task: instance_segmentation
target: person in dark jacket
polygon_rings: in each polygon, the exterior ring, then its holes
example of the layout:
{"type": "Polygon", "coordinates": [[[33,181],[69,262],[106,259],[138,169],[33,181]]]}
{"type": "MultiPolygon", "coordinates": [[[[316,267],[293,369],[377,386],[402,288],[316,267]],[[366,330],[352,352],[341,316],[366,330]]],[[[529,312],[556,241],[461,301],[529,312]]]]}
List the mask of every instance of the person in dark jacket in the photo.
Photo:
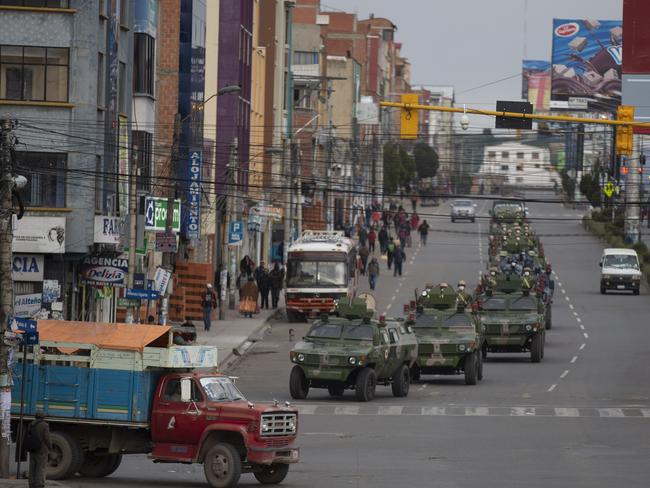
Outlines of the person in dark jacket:
{"type": "Polygon", "coordinates": [[[270,277],[265,267],[263,261],[255,272],[255,277],[260,297],[260,308],[269,308],[270,277]]]}
{"type": "Polygon", "coordinates": [[[272,304],[272,308],[276,309],[278,306],[280,292],[283,286],[284,276],[284,271],[280,267],[277,261],[274,266],[269,275],[270,288],[271,292],[272,304]]]}
{"type": "Polygon", "coordinates": [[[217,297],[213,289],[212,284],[206,284],[206,289],[203,295],[202,301],[202,305],[204,328],[205,331],[209,331],[211,326],[211,318],[212,310],[217,308],[218,304],[217,297]]]}
{"type": "Polygon", "coordinates": [[[389,271],[390,269],[394,259],[394,254],[397,248],[397,247],[394,242],[392,237],[390,237],[388,242],[387,245],[387,264],[389,271]]]}
{"type": "Polygon", "coordinates": [[[41,445],[37,451],[31,452],[29,458],[29,488],[45,488],[45,473],[48,462],[48,458],[49,452],[52,448],[49,426],[45,419],[44,411],[37,410],[35,414],[35,420],[31,422],[29,428],[33,431],[35,436],[39,439],[41,445]]]}
{"type": "Polygon", "coordinates": [[[376,285],[377,279],[380,273],[380,267],[377,258],[373,257],[368,265],[368,277],[370,289],[374,290],[376,285]]]}
{"type": "Polygon", "coordinates": [[[368,236],[367,229],[366,231],[365,227],[361,227],[359,231],[358,236],[359,243],[361,246],[365,246],[367,242],[368,236]]]}
{"type": "Polygon", "coordinates": [[[367,266],[368,258],[370,252],[368,247],[365,243],[359,248],[358,252],[361,262],[361,266],[360,270],[362,275],[365,275],[367,266]]]}
{"type": "Polygon", "coordinates": [[[393,258],[394,270],[394,276],[402,276],[402,268],[403,262],[406,258],[405,252],[401,246],[397,246],[394,252],[393,258]]]}
{"type": "Polygon", "coordinates": [[[385,225],[380,230],[378,234],[378,237],[380,249],[380,253],[383,254],[386,252],[386,248],[388,243],[388,233],[385,225]]]}

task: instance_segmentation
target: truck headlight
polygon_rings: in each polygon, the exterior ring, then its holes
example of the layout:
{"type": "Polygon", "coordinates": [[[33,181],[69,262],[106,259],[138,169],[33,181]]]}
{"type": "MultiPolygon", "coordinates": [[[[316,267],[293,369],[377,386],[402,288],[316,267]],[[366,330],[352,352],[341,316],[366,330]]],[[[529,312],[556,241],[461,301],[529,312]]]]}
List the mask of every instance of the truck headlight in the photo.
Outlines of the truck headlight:
{"type": "Polygon", "coordinates": [[[297,360],[300,362],[304,362],[305,358],[304,354],[300,353],[297,356],[297,360]]]}
{"type": "Polygon", "coordinates": [[[525,326],[525,330],[527,331],[531,331],[532,329],[532,325],[528,324],[526,325],[525,326]]]}
{"type": "Polygon", "coordinates": [[[611,275],[607,274],[603,274],[605,275],[602,275],[602,279],[606,280],[610,280],[611,279],[611,275]]]}
{"type": "Polygon", "coordinates": [[[291,432],[295,433],[296,431],[296,424],[295,420],[289,420],[287,423],[287,429],[291,432]]]}
{"type": "Polygon", "coordinates": [[[262,422],[261,427],[261,432],[264,433],[268,432],[271,430],[271,426],[270,424],[266,422],[262,422]]]}
{"type": "Polygon", "coordinates": [[[467,348],[465,344],[460,344],[458,345],[458,349],[460,352],[464,352],[467,348]]]}
{"type": "Polygon", "coordinates": [[[353,356],[350,356],[348,359],[349,364],[354,366],[355,365],[357,364],[357,358],[353,356]]]}

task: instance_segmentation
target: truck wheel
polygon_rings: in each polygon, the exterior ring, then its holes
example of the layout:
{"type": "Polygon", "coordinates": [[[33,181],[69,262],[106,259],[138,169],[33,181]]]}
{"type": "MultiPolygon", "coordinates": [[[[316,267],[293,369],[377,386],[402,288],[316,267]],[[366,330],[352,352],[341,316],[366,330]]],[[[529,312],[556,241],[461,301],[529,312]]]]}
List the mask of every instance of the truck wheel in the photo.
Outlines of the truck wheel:
{"type": "Polygon", "coordinates": [[[209,485],[213,488],[229,488],[237,486],[241,473],[241,459],[238,452],[232,445],[225,443],[217,443],[210,448],[207,453],[204,460],[204,472],[209,485]]]}
{"type": "Polygon", "coordinates": [[[328,388],[329,395],[332,397],[342,397],[344,394],[345,389],[343,385],[336,384],[334,385],[329,385],[328,388]]]}
{"type": "Polygon", "coordinates": [[[640,293],[640,289],[636,288],[638,289],[634,289],[633,292],[634,295],[639,295],[640,293]]]}
{"type": "Polygon", "coordinates": [[[552,316],[551,307],[549,306],[547,310],[546,318],[545,323],[545,328],[546,330],[550,330],[552,327],[552,316]]]}
{"type": "Polygon", "coordinates": [[[48,465],[46,469],[46,475],[47,479],[58,480],[66,479],[72,477],[81,467],[84,460],[84,455],[77,440],[73,437],[65,432],[56,431],[50,433],[52,448],[49,453],[48,461],[48,465]]]}
{"type": "Polygon", "coordinates": [[[542,349],[543,345],[542,342],[543,338],[540,332],[533,337],[531,347],[531,362],[536,363],[540,363],[542,356],[542,349]]]}
{"type": "Polygon", "coordinates": [[[87,452],[83,463],[78,473],[85,477],[99,478],[108,476],[117,470],[121,462],[122,458],[122,454],[114,454],[98,455],[94,453],[87,452]]]}
{"type": "Polygon", "coordinates": [[[357,401],[364,402],[371,401],[374,397],[376,386],[376,372],[371,368],[364,368],[359,373],[356,380],[355,393],[357,401]]]}
{"type": "Polygon", "coordinates": [[[472,353],[466,357],[464,367],[465,381],[466,385],[476,385],[477,381],[478,373],[478,362],[476,353],[472,353]]]}
{"type": "Polygon", "coordinates": [[[392,388],[392,392],[395,397],[404,397],[408,396],[410,385],[410,378],[409,369],[406,365],[402,365],[397,371],[393,377],[392,388]]]}
{"type": "Polygon", "coordinates": [[[257,480],[262,484],[278,484],[282,482],[286,477],[288,473],[289,469],[289,464],[272,464],[269,466],[264,466],[261,471],[254,471],[254,475],[257,480]]]}
{"type": "Polygon", "coordinates": [[[483,379],[483,357],[481,352],[477,350],[476,352],[478,364],[478,367],[477,378],[479,381],[483,379]]]}
{"type": "Polygon", "coordinates": [[[604,295],[605,293],[606,295],[606,290],[605,286],[602,286],[601,284],[600,289],[600,293],[604,295]]]}
{"type": "Polygon", "coordinates": [[[290,393],[293,399],[302,400],[306,398],[308,394],[309,390],[309,383],[302,369],[298,365],[294,365],[291,371],[290,376],[290,393]]]}

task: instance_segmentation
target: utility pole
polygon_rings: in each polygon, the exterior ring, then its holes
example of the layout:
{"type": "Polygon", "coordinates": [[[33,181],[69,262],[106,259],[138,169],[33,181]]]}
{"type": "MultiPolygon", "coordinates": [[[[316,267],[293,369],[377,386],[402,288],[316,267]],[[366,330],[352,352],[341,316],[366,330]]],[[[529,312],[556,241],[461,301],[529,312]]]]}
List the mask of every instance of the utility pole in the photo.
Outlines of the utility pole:
{"type": "Polygon", "coordinates": [[[299,144],[295,142],[292,149],[293,157],[293,164],[295,175],[295,181],[294,185],[295,193],[296,217],[296,233],[298,237],[302,235],[302,190],[301,167],[299,144]]]}
{"type": "MultiPolygon", "coordinates": [[[[132,149],[131,170],[129,173],[129,241],[128,264],[128,269],[127,288],[134,288],[134,276],[136,268],[136,246],[137,216],[136,180],[138,149],[138,145],[133,145],[132,149]]],[[[135,323],[136,308],[133,304],[128,305],[126,317],[126,323],[135,323]]]]}
{"type": "Polygon", "coordinates": [[[334,229],[334,216],[332,192],[333,153],[333,138],[331,114],[329,111],[329,103],[328,101],[329,124],[328,149],[328,159],[326,171],[327,175],[327,186],[325,191],[326,199],[325,211],[326,219],[326,229],[330,231],[334,229]]]}
{"type": "MultiPolygon", "coordinates": [[[[233,140],[230,157],[227,182],[225,190],[226,194],[231,191],[230,196],[227,200],[227,214],[229,218],[229,222],[233,222],[237,220],[235,209],[239,203],[235,201],[238,195],[238,185],[239,181],[238,166],[238,137],[233,140]]],[[[229,254],[229,263],[230,281],[228,301],[228,306],[231,311],[235,309],[236,282],[237,280],[237,266],[235,250],[235,246],[228,245],[227,247],[229,254]]]]}
{"type": "Polygon", "coordinates": [[[625,211],[625,241],[630,244],[635,244],[639,242],[640,238],[640,192],[641,176],[640,171],[641,169],[638,155],[626,158],[627,162],[628,172],[626,176],[625,185],[626,189],[625,196],[626,200],[625,211]]]}
{"type": "MultiPolygon", "coordinates": [[[[12,122],[3,118],[0,122],[1,145],[0,150],[0,389],[2,393],[2,403],[10,409],[11,401],[11,387],[9,367],[8,363],[10,352],[10,346],[6,344],[4,340],[8,325],[8,321],[13,317],[14,309],[13,283],[12,272],[12,247],[13,235],[12,218],[13,214],[12,195],[13,184],[12,137],[12,122]],[[7,404],[5,395],[9,395],[9,401],[7,404]]],[[[4,417],[10,415],[10,411],[0,410],[1,417],[0,422],[0,478],[9,478],[9,454],[10,432],[5,430],[10,424],[2,421],[4,417]]]]}

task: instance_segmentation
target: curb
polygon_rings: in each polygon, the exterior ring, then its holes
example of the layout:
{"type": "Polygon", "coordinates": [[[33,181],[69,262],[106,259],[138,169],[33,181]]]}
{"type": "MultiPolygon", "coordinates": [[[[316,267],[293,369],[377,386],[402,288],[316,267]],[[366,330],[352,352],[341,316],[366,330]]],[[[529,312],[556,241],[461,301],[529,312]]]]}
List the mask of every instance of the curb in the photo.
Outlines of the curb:
{"type": "Polygon", "coordinates": [[[271,313],[261,324],[252,331],[250,335],[229,353],[223,360],[219,362],[219,370],[222,371],[226,370],[234,365],[239,361],[244,358],[252,346],[256,343],[262,340],[265,333],[270,327],[269,322],[277,318],[282,314],[282,309],[278,308],[275,312],[271,313]]]}

